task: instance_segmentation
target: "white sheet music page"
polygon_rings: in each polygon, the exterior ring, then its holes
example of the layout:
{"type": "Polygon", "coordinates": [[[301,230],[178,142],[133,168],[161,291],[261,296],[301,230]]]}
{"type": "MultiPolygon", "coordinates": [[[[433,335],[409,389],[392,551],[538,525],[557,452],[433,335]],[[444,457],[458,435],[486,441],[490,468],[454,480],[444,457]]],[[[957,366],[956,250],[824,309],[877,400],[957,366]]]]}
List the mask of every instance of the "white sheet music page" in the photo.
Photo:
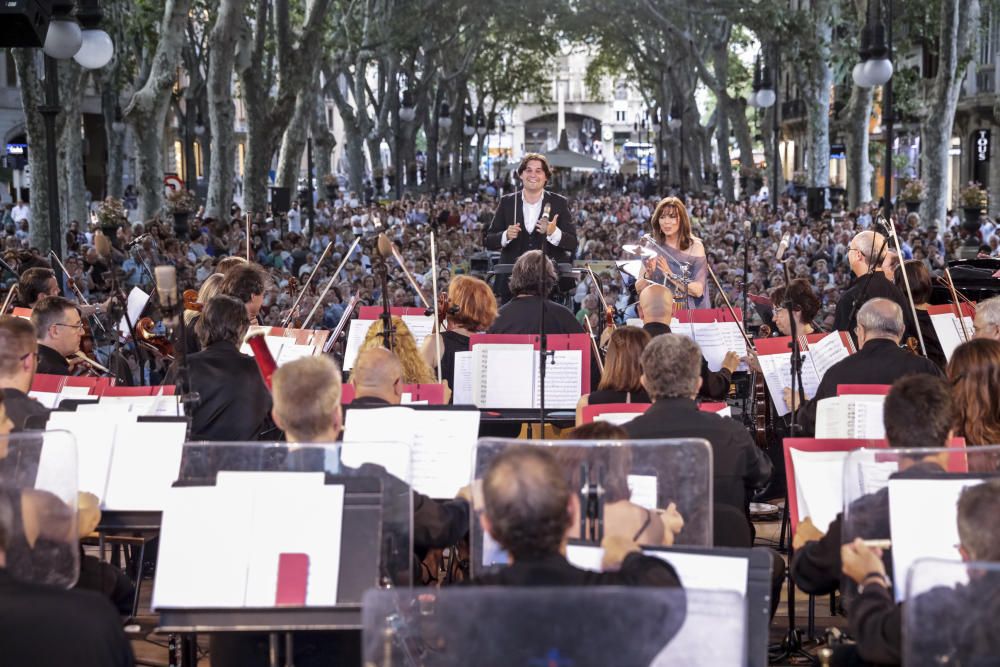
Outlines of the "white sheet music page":
{"type": "Polygon", "coordinates": [[[473,479],[474,467],[474,456],[481,417],[479,410],[422,410],[414,412],[415,422],[414,440],[411,452],[412,468],[412,485],[415,490],[433,498],[447,499],[455,497],[458,491],[473,479]]]}
{"type": "MultiPolygon", "coordinates": [[[[779,353],[781,354],[762,355],[758,357],[769,393],[778,415],[783,416],[790,412],[790,407],[784,402],[783,389],[791,387],[791,353],[779,353]]],[[[812,398],[815,394],[819,384],[819,380],[808,352],[803,352],[802,377],[803,386],[807,399],[812,398]]]]}
{"type": "Polygon", "coordinates": [[[630,498],[631,502],[649,509],[656,509],[658,498],[657,477],[654,475],[647,475],[629,474],[627,477],[627,485],[630,492],[630,498]]]}
{"type": "Polygon", "coordinates": [[[799,521],[809,517],[819,530],[826,532],[829,525],[843,509],[843,464],[849,453],[844,451],[817,452],[791,449],[790,453],[795,473],[796,497],[799,521]]]}
{"type": "Polygon", "coordinates": [[[108,510],[157,511],[164,509],[171,486],[178,478],[186,432],[186,423],[182,421],[170,422],[139,422],[120,424],[115,433],[115,443],[106,497],[102,507],[108,510]]]}
{"type": "Polygon", "coordinates": [[[535,369],[538,353],[531,344],[482,344],[474,346],[473,381],[475,405],[480,408],[506,408],[510,409],[529,408],[533,405],[535,369]]]}
{"type": "MultiPolygon", "coordinates": [[[[948,312],[930,315],[931,322],[947,360],[951,359],[954,349],[967,340],[962,329],[962,325],[954,313],[948,312]]],[[[965,331],[971,336],[973,329],[972,319],[966,316],[962,317],[966,327],[965,331]]]]}
{"type": "Polygon", "coordinates": [[[826,438],[881,439],[885,436],[883,417],[885,395],[846,395],[823,399],[817,403],[815,438],[826,438]]]}
{"type": "Polygon", "coordinates": [[[849,353],[839,333],[835,331],[828,334],[815,343],[809,343],[809,354],[814,364],[817,376],[821,380],[828,369],[836,363],[848,357],[849,353]]]}
{"type": "Polygon", "coordinates": [[[373,320],[363,320],[358,319],[350,321],[348,328],[348,333],[345,347],[343,371],[348,371],[352,369],[360,349],[369,329],[373,323],[373,320]]]}
{"type": "Polygon", "coordinates": [[[247,568],[249,564],[253,497],[251,489],[229,490],[215,486],[173,488],[168,492],[162,518],[157,566],[152,597],[152,608],[212,608],[243,607],[245,600],[247,568]]]}
{"type": "Polygon", "coordinates": [[[128,295],[126,307],[129,319],[128,320],[123,316],[120,321],[117,328],[123,338],[131,338],[132,335],[128,325],[129,321],[137,323],[144,309],[151,296],[138,287],[133,287],[128,295]]]}
{"type": "Polygon", "coordinates": [[[412,448],[417,427],[415,415],[416,411],[410,408],[399,406],[380,408],[367,408],[351,409],[346,412],[343,439],[341,450],[341,461],[346,466],[357,468],[367,463],[379,465],[396,477],[405,481],[411,481],[411,455],[404,460],[400,460],[400,449],[396,447],[379,447],[384,443],[402,443],[412,448]]]}
{"type": "Polygon", "coordinates": [[[275,359],[277,366],[281,366],[295,360],[316,355],[316,350],[315,346],[294,344],[294,339],[285,339],[292,341],[284,344],[281,348],[279,354],[275,359]]]}
{"type": "Polygon", "coordinates": [[[108,416],[95,413],[63,412],[52,412],[46,425],[47,430],[65,430],[73,434],[77,444],[78,490],[93,493],[103,503],[105,499],[114,446],[116,428],[119,423],[134,422],[134,417],[126,415],[122,420],[109,419],[108,416]]]}
{"type": "Polygon", "coordinates": [[[414,337],[417,347],[420,347],[424,339],[432,333],[433,329],[434,319],[433,315],[429,316],[417,315],[405,315],[401,318],[414,337]]]}
{"type": "MultiPolygon", "coordinates": [[[[582,352],[578,350],[560,350],[552,352],[545,361],[545,408],[575,409],[582,394],[582,352]]],[[[540,407],[541,388],[540,381],[540,375],[536,366],[535,379],[534,400],[532,407],[540,407]]]]}
{"type": "Polygon", "coordinates": [[[454,374],[453,405],[475,405],[473,389],[474,383],[473,371],[474,357],[472,351],[461,351],[454,354],[454,374]]]}
{"type": "Polygon", "coordinates": [[[746,345],[737,323],[733,322],[714,322],[712,323],[694,323],[690,325],[693,332],[695,342],[697,342],[708,364],[710,370],[717,371],[721,369],[723,360],[728,352],[732,351],[737,353],[741,358],[747,355],[746,345]]]}

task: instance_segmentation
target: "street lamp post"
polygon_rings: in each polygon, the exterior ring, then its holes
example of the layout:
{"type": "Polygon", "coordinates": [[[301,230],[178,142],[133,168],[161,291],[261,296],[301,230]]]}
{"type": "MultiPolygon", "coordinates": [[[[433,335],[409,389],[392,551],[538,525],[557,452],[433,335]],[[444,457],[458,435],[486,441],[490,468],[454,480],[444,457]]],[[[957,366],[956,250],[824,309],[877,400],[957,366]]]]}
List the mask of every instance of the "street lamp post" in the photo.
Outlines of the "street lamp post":
{"type": "Polygon", "coordinates": [[[684,168],[685,156],[685,146],[683,128],[683,115],[684,111],[683,107],[679,102],[675,102],[671,110],[670,118],[668,124],[672,131],[679,133],[679,140],[680,148],[679,163],[677,167],[678,181],[678,185],[683,193],[685,186],[685,172],[684,168]]]}
{"type": "Polygon", "coordinates": [[[893,72],[892,55],[892,34],[893,4],[892,0],[886,0],[885,13],[885,22],[882,16],[882,0],[868,0],[866,23],[862,31],[859,53],[861,60],[855,66],[852,72],[854,83],[860,87],[883,86],[883,123],[885,138],[885,143],[883,203],[884,215],[888,218],[891,212],[892,180],[892,152],[894,137],[894,122],[892,76],[893,72]]]}
{"type": "MultiPolygon", "coordinates": [[[[450,108],[447,102],[441,102],[439,109],[437,124],[439,129],[437,146],[440,147],[440,130],[447,136],[453,123],[450,115],[450,108]]],[[[440,161],[440,151],[438,150],[437,158],[438,164],[434,185],[439,185],[447,167],[440,161]]]]}
{"type": "Polygon", "coordinates": [[[772,117],[772,179],[770,193],[772,212],[777,211],[778,205],[779,155],[778,147],[779,137],[778,107],[777,102],[779,70],[779,57],[777,45],[772,46],[772,62],[768,66],[766,57],[760,74],[759,87],[755,96],[755,105],[761,108],[766,109],[773,106],[772,117]]]}

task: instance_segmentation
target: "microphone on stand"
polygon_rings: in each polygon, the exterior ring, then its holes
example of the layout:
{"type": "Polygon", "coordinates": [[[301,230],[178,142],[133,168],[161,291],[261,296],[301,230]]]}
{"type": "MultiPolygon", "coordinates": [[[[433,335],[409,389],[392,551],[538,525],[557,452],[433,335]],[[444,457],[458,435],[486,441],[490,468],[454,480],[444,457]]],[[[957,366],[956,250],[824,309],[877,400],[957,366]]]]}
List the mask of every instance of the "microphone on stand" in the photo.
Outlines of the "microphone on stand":
{"type": "Polygon", "coordinates": [[[780,262],[788,249],[790,241],[790,233],[786,232],[783,236],[780,242],[776,253],[775,260],[780,262]]]}
{"type": "Polygon", "coordinates": [[[174,266],[168,265],[156,266],[154,270],[156,288],[161,306],[165,315],[175,316],[178,302],[177,293],[177,289],[176,270],[174,266]]]}
{"type": "Polygon", "coordinates": [[[540,217],[536,225],[536,232],[539,232],[543,239],[547,237],[547,228],[550,221],[551,206],[549,203],[545,203],[540,217]]]}
{"type": "MultiPolygon", "coordinates": [[[[175,359],[177,366],[177,376],[179,385],[180,403],[190,406],[195,405],[200,399],[199,395],[191,390],[192,385],[189,368],[187,364],[186,343],[186,332],[177,292],[177,285],[176,268],[171,265],[161,265],[154,268],[154,276],[157,294],[165,319],[172,320],[171,328],[176,325],[179,343],[176,348],[177,353],[175,359]]],[[[191,423],[189,418],[188,423],[189,436],[191,423]]]]}

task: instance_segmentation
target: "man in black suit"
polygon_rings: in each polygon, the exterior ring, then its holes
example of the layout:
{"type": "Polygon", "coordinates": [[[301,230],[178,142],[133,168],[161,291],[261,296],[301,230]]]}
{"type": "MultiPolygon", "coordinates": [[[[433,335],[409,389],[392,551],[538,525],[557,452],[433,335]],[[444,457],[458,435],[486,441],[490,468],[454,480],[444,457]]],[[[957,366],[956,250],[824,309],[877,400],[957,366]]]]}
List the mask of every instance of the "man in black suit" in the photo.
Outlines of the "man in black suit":
{"type": "Polygon", "coordinates": [[[71,301],[59,296],[48,296],[40,299],[32,310],[31,321],[35,328],[39,343],[37,372],[42,374],[63,375],[71,375],[73,365],[66,358],[79,351],[84,327],[79,310],[71,301]]]}
{"type": "Polygon", "coordinates": [[[493,459],[483,479],[482,488],[484,511],[480,518],[482,527],[508,554],[511,565],[493,574],[488,574],[474,580],[475,584],[510,586],[567,586],[628,585],[680,587],[680,582],[672,566],[659,559],[643,555],[637,543],[619,536],[604,538],[603,573],[598,573],[580,569],[570,564],[565,557],[569,531],[580,522],[580,502],[575,490],[569,488],[565,474],[552,453],[545,448],[530,446],[513,446],[505,449],[493,459]]]}
{"type": "Polygon", "coordinates": [[[352,369],[351,380],[357,390],[351,406],[382,406],[397,405],[401,404],[403,371],[401,363],[397,356],[388,349],[380,347],[361,351],[352,369]]]}
{"type": "MultiPolygon", "coordinates": [[[[836,396],[838,384],[890,384],[900,377],[923,373],[940,377],[942,373],[939,367],[927,358],[905,351],[899,347],[905,328],[902,309],[896,302],[885,298],[876,298],[868,301],[858,310],[856,332],[859,351],[840,361],[829,368],[822,379],[814,397],[798,409],[796,423],[801,425],[803,435],[812,435],[815,431],[816,408],[819,400],[836,396]]],[[[792,405],[793,398],[789,388],[785,388],[785,400],[788,405],[792,405]]]]}
{"type": "Polygon", "coordinates": [[[238,441],[255,441],[274,428],[269,416],[272,404],[271,396],[254,359],[240,352],[239,347],[249,327],[249,318],[245,304],[233,296],[217,295],[207,303],[195,328],[203,350],[187,357],[192,389],[200,397],[192,410],[191,440],[238,441]]]}
{"type": "Polygon", "coordinates": [[[749,518],[749,504],[752,493],[766,484],[772,474],[772,464],[766,453],[755,445],[747,430],[735,420],[699,410],[695,401],[700,385],[700,350],[694,341],[676,334],[666,334],[655,337],[646,347],[640,361],[642,372],[641,381],[653,403],[647,411],[623,426],[631,439],[686,438],[705,438],[712,447],[714,498],[716,505],[727,505],[740,509],[749,518]]]}
{"type": "Polygon", "coordinates": [[[22,519],[16,515],[22,510],[19,492],[8,490],[0,493],[0,643],[3,665],[31,665],[35,667],[59,667],[66,665],[85,667],[130,667],[134,661],[131,648],[122,630],[121,621],[115,609],[105,597],[96,592],[84,590],[66,590],[57,587],[16,580],[7,569],[7,547],[16,536],[15,532],[22,519]]]}
{"type": "Polygon", "coordinates": [[[50,411],[28,395],[35,373],[38,348],[34,326],[29,321],[19,317],[3,316],[0,320],[0,388],[2,392],[7,415],[13,423],[13,430],[18,431],[24,429],[26,420],[33,415],[46,416],[50,411]]]}
{"type": "MultiPolygon", "coordinates": [[[[516,170],[523,183],[523,190],[509,194],[502,198],[491,223],[484,233],[484,246],[489,250],[501,250],[501,263],[512,264],[527,251],[537,249],[542,250],[556,262],[571,262],[577,247],[578,241],[567,199],[560,195],[545,191],[545,185],[553,174],[547,160],[542,154],[527,153],[516,170]]],[[[503,301],[508,297],[505,281],[498,279],[497,292],[503,301]]]]}
{"type": "MultiPolygon", "coordinates": [[[[887,239],[880,233],[873,231],[863,231],[854,236],[849,245],[847,258],[854,277],[851,287],[845,290],[837,304],[835,315],[834,329],[840,331],[849,331],[857,343],[856,329],[858,311],[868,301],[875,298],[887,298],[899,305],[902,310],[909,307],[903,294],[881,268],[881,264],[887,249],[887,239]]],[[[916,336],[915,330],[908,332],[916,336]]]]}

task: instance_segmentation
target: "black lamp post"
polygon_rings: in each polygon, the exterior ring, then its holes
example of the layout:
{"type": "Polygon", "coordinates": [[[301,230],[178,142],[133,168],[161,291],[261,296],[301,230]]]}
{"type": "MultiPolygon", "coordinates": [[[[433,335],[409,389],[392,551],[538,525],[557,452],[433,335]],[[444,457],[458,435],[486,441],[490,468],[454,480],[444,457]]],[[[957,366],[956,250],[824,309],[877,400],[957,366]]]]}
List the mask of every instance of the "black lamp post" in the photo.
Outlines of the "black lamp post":
{"type": "Polygon", "coordinates": [[[892,191],[892,153],[894,137],[894,122],[892,76],[893,72],[892,55],[892,36],[891,27],[893,15],[893,0],[885,0],[885,18],[883,22],[883,14],[882,0],[868,0],[866,23],[862,31],[859,53],[861,61],[856,64],[852,72],[854,83],[860,87],[883,86],[883,125],[885,137],[885,143],[883,203],[884,215],[888,218],[892,209],[891,201],[892,191]]]}
{"type": "Polygon", "coordinates": [[[778,148],[779,136],[778,108],[777,103],[779,69],[778,62],[778,50],[775,44],[772,51],[772,61],[770,66],[767,62],[766,55],[757,83],[758,87],[755,97],[755,105],[764,109],[774,107],[772,114],[772,179],[770,193],[772,211],[776,211],[778,206],[779,154],[778,148]]]}

